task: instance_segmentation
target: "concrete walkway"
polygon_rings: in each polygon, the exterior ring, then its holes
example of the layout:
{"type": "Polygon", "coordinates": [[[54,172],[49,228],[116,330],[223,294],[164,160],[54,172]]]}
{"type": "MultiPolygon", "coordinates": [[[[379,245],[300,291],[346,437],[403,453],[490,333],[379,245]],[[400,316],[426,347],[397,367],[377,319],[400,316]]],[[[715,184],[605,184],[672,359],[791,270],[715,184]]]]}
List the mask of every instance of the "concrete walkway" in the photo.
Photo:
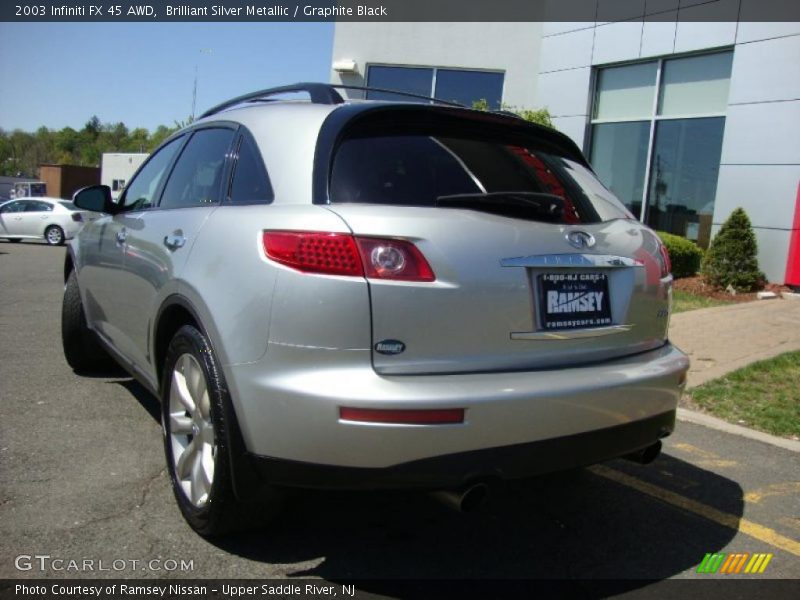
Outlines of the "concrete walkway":
{"type": "Polygon", "coordinates": [[[800,299],[774,299],[749,302],[721,307],[694,310],[676,314],[671,317],[669,335],[672,342],[690,356],[691,364],[688,379],[688,388],[693,387],[759,360],[767,359],[782,353],[800,349],[800,299]]]}

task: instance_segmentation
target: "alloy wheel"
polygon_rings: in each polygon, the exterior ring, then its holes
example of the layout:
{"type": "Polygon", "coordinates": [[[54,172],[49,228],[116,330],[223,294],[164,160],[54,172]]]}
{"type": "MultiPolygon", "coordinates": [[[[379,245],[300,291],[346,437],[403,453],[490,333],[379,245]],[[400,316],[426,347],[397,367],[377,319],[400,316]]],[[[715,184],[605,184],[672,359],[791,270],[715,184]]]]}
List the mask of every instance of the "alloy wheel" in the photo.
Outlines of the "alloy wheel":
{"type": "Polygon", "coordinates": [[[180,356],[175,363],[171,377],[167,431],[172,452],[172,468],[185,496],[195,507],[200,508],[207,504],[213,484],[217,450],[212,419],[209,392],[204,373],[199,363],[192,354],[187,353],[180,356]]]}

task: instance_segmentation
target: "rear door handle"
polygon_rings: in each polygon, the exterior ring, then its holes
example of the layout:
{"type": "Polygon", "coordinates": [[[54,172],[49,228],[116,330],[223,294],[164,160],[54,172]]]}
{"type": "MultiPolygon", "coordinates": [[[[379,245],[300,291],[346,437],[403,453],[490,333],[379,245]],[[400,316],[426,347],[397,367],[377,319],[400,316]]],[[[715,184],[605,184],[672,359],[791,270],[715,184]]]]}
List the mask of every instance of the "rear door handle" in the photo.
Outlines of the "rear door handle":
{"type": "Polygon", "coordinates": [[[186,242],[186,238],[182,235],[178,233],[174,233],[169,235],[165,236],[164,241],[164,245],[171,250],[175,250],[184,246],[186,242]]]}

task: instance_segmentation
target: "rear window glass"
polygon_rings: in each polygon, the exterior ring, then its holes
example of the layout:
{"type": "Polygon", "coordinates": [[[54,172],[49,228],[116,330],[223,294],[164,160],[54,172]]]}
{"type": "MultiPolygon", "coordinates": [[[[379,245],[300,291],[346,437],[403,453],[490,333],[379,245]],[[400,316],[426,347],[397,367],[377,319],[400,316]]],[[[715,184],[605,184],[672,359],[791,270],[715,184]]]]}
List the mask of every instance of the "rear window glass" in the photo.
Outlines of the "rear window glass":
{"type": "Polygon", "coordinates": [[[393,134],[389,135],[360,135],[344,139],[339,145],[333,160],[329,188],[330,201],[334,203],[360,203],[433,207],[472,208],[505,214],[502,210],[492,210],[492,202],[501,205],[517,204],[517,210],[511,216],[571,224],[599,222],[629,216],[625,208],[596,178],[590,170],[573,160],[537,149],[534,145],[520,145],[519,139],[506,143],[502,140],[477,137],[460,137],[449,132],[446,136],[393,134]],[[549,207],[548,211],[526,209],[543,201],[549,207]]]}

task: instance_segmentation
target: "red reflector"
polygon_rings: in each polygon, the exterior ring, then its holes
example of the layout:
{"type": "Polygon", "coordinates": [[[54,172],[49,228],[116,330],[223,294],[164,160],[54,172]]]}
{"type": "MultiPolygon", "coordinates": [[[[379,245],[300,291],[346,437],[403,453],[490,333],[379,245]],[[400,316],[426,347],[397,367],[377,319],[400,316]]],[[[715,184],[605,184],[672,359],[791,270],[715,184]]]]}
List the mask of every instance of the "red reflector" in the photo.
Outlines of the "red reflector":
{"type": "Polygon", "coordinates": [[[661,278],[665,277],[671,273],[671,261],[668,250],[665,244],[661,243],[659,248],[662,259],[661,270],[661,278]]]}
{"type": "Polygon", "coordinates": [[[277,262],[302,271],[338,275],[363,276],[363,270],[357,246],[352,236],[348,234],[319,232],[311,232],[265,231],[263,235],[263,244],[267,256],[277,262]]]}
{"type": "Polygon", "coordinates": [[[388,409],[373,409],[340,407],[340,419],[351,421],[379,423],[408,424],[455,424],[464,422],[464,409],[438,409],[416,410],[388,409]]]}

